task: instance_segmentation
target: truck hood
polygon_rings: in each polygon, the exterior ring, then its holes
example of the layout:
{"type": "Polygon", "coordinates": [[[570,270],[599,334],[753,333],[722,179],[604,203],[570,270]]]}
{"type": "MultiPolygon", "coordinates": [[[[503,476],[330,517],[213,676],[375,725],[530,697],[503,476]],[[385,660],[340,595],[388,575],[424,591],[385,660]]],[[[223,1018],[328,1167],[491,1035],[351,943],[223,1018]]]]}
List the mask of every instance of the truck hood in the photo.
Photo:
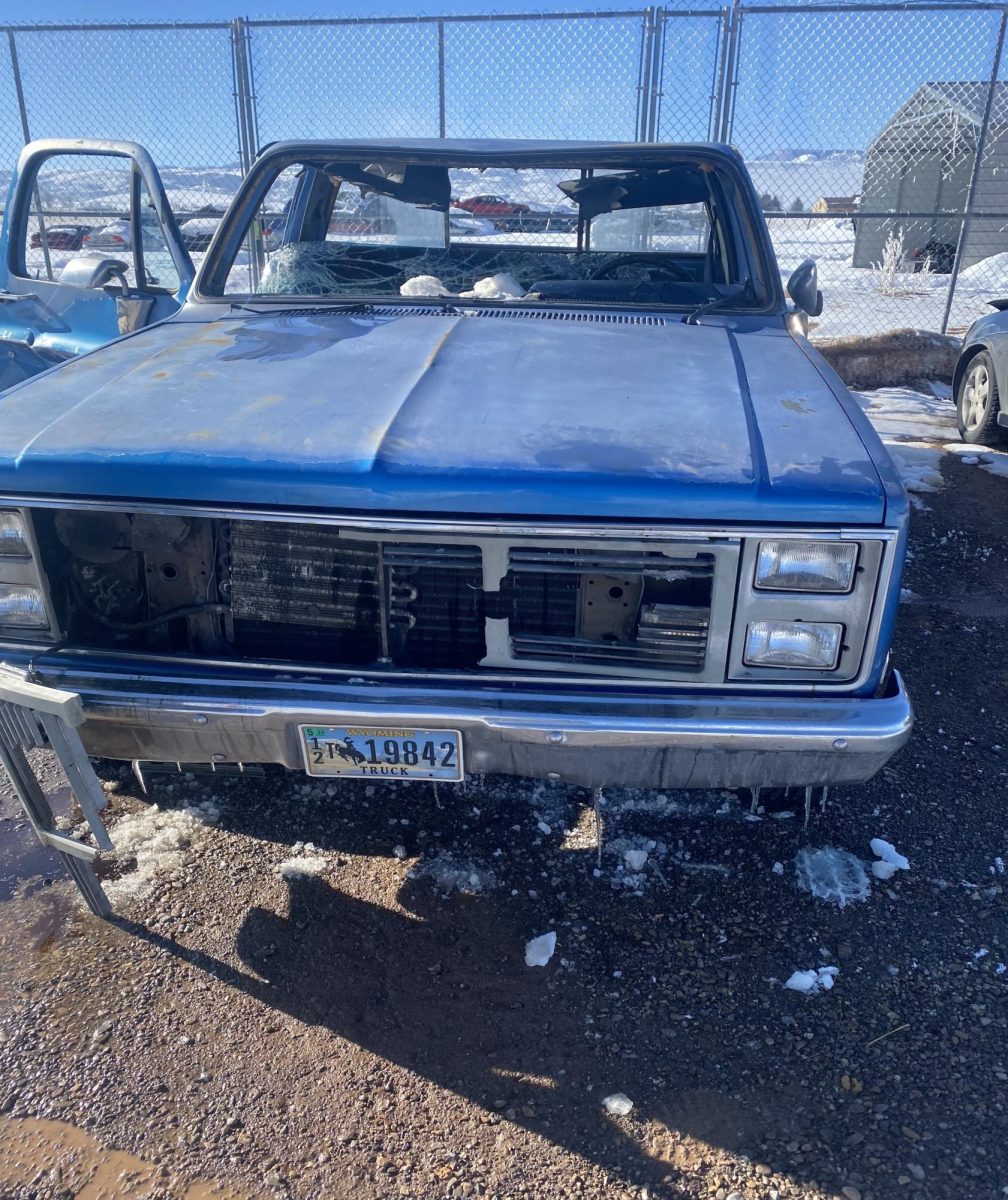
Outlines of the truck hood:
{"type": "Polygon", "coordinates": [[[321,310],[255,314],[246,310],[214,320],[180,317],[124,339],[18,386],[0,398],[0,493],[367,511],[735,522],[878,523],[884,518],[884,489],[850,411],[840,402],[799,346],[783,330],[732,331],[716,325],[647,324],[610,316],[595,320],[525,317],[499,310],[453,315],[414,313],[363,316],[321,310]]]}

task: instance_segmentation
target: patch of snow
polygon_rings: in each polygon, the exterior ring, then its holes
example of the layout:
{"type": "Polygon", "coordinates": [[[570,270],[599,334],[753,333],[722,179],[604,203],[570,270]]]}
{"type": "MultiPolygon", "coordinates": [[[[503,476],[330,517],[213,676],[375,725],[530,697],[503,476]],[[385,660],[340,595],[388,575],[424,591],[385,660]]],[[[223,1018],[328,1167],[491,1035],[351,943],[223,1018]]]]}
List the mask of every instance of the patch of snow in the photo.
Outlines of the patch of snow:
{"type": "Polygon", "coordinates": [[[605,1097],[602,1101],[602,1106],[608,1114],[615,1116],[626,1116],[633,1110],[633,1102],[624,1093],[615,1093],[605,1097]]]}
{"type": "Polygon", "coordinates": [[[556,933],[552,931],[534,938],[527,942],[525,946],[525,962],[528,967],[545,967],[553,956],[556,946],[556,933]]]}
{"type": "Polygon", "coordinates": [[[796,970],[785,982],[784,986],[790,990],[794,990],[807,994],[815,994],[824,990],[829,990],[833,988],[836,977],[839,973],[839,968],[834,966],[826,966],[809,970],[796,970]]]}
{"type": "Polygon", "coordinates": [[[105,889],[112,901],[140,896],[147,892],[159,874],[182,868],[186,858],[204,839],[207,829],[220,819],[220,808],[213,800],[179,809],[165,809],[152,805],[140,811],[123,816],[110,831],[117,858],[135,858],[136,866],[132,871],[105,884],[105,889]]]}
{"type": "Polygon", "coordinates": [[[279,864],[276,869],[285,880],[314,877],[321,875],[328,865],[328,860],[324,856],[300,854],[285,860],[279,864]]]}
{"type": "Polygon", "coordinates": [[[454,891],[464,895],[477,895],[494,889],[497,885],[497,878],[493,871],[478,863],[457,857],[447,851],[442,851],[413,865],[407,873],[410,879],[430,879],[439,892],[446,893],[454,891]]]}
{"type": "Polygon", "coordinates": [[[511,274],[504,272],[475,281],[473,289],[459,293],[461,298],[470,298],[494,300],[505,300],[520,299],[526,295],[525,290],[511,274]]]}
{"type": "Polygon", "coordinates": [[[405,297],[430,298],[449,296],[453,294],[447,289],[442,281],[435,276],[427,275],[418,275],[407,280],[400,286],[400,294],[405,297]]]}
{"type": "Polygon", "coordinates": [[[827,847],[815,850],[805,847],[795,856],[796,874],[799,887],[816,897],[836,904],[842,908],[851,903],[867,899],[870,894],[870,883],[862,861],[849,852],[835,847],[827,847]]]}

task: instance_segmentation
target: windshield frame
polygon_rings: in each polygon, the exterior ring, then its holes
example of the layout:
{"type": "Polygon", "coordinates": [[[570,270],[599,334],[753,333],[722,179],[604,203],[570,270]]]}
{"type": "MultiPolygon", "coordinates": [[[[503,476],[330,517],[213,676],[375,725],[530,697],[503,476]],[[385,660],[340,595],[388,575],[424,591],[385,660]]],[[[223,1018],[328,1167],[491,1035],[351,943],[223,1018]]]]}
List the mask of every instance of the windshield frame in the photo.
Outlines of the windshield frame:
{"type": "MultiPolygon", "coordinates": [[[[720,221],[740,270],[757,283],[762,294],[756,301],[732,303],[718,310],[726,315],[782,314],[786,308],[780,276],[768,231],[751,179],[736,150],[721,144],[586,143],[427,140],[421,141],[305,141],[276,143],[263,150],[247,174],[222,221],[197,272],[190,298],[206,303],[287,308],[336,306],[349,304],[416,307],[424,298],[398,295],[311,295],[225,291],[226,281],[251,224],[278,176],[292,165],[317,166],[337,160],[382,160],[463,168],[507,167],[569,170],[687,166],[711,172],[713,189],[718,192],[720,221]]],[[[648,301],[554,300],[525,299],[504,301],[448,298],[431,301],[435,306],[448,300],[453,306],[515,306],[646,310],[685,312],[696,306],[648,301]]],[[[295,200],[288,219],[300,219],[295,200]]]]}

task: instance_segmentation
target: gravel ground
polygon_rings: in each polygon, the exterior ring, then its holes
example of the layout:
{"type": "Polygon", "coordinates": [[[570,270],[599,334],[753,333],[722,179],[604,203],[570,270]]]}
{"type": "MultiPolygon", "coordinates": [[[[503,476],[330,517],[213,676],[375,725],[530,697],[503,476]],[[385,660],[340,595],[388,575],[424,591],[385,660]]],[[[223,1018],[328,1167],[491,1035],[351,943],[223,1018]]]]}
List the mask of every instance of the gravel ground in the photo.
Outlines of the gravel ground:
{"type": "Polygon", "coordinates": [[[916,513],[896,652],[918,708],[914,740],[871,784],[832,793],[824,814],[751,813],[748,795],[608,792],[601,868],[589,796],[576,790],[489,777],[458,789],[387,785],[329,786],[271,770],[262,778],[158,777],[151,785],[155,820],[130,777],[108,768],[109,818],[128,850],[109,883],[120,917],[108,926],[88,917],[47,859],[29,851],[8,796],[0,801],[0,841],[24,884],[0,909],[0,1196],[533,1197],[707,1197],[984,1198],[1007,1194],[1008,977],[1003,866],[1006,845],[1006,481],[946,459],[947,488],[916,513]],[[868,899],[841,908],[798,890],[794,859],[801,848],[842,847],[869,863],[872,837],[885,837],[910,859],[910,869],[872,883],[868,899]],[[838,966],[833,989],[806,996],[783,986],[794,970],[838,966]],[[545,968],[525,966],[525,942],[555,931],[556,951],[545,968]],[[628,1115],[609,1114],[602,1100],[621,1092],[633,1102],[628,1115]]]}

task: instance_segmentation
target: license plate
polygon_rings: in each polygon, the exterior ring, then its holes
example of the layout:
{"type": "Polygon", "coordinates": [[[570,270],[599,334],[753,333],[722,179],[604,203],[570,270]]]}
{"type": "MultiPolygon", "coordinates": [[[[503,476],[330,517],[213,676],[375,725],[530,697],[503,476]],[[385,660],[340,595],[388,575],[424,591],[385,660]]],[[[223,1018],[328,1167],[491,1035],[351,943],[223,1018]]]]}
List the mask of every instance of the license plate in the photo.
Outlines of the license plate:
{"type": "Polygon", "coordinates": [[[389,727],[342,727],[301,725],[299,730],[307,773],[313,776],[448,781],[463,781],[462,742],[460,731],[389,727]]]}

